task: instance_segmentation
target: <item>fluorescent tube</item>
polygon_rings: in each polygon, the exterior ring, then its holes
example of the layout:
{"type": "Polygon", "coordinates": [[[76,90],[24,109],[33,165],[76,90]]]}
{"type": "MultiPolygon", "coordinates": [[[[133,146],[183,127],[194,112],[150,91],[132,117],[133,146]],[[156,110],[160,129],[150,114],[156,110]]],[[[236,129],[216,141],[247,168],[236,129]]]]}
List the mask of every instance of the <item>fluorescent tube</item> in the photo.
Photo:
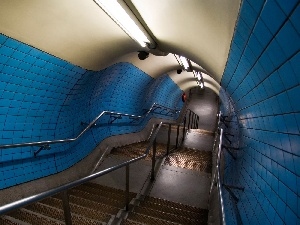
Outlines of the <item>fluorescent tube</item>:
{"type": "Polygon", "coordinates": [[[189,64],[186,58],[182,56],[179,57],[185,70],[187,71],[189,68],[189,64]]]}
{"type": "Polygon", "coordinates": [[[138,26],[130,17],[122,7],[117,1],[118,0],[93,0],[118,24],[132,39],[133,39],[139,43],[142,47],[146,47],[148,45],[145,43],[150,43],[149,39],[146,36],[140,29],[138,26]]]}

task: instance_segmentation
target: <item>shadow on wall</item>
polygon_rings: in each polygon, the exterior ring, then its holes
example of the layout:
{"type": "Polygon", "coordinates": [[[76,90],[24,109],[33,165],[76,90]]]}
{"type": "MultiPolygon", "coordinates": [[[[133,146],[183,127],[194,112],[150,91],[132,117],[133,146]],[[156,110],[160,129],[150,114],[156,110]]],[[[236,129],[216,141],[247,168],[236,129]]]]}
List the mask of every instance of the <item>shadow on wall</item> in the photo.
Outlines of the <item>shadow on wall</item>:
{"type": "MultiPolygon", "coordinates": [[[[299,1],[294,0],[288,1],[257,1],[243,0],[240,16],[236,28],[228,60],[221,84],[232,102],[238,123],[234,124],[228,123],[230,129],[237,128],[240,134],[235,133],[239,138],[240,149],[235,153],[239,158],[235,161],[227,159],[227,167],[225,173],[225,184],[245,187],[245,192],[234,191],[240,200],[237,204],[243,224],[300,224],[300,120],[300,106],[299,102],[300,90],[300,17],[300,10],[299,1]]],[[[227,224],[237,224],[227,191],[225,191],[227,224]]],[[[234,113],[224,105],[223,109],[226,116],[234,113]]]]}
{"type": "MultiPolygon", "coordinates": [[[[155,80],[130,63],[119,63],[100,71],[88,71],[4,35],[0,35],[0,123],[4,125],[1,128],[1,145],[8,144],[69,138],[77,136],[84,128],[81,122],[89,123],[104,110],[141,115],[155,102],[168,107],[181,109],[182,105],[181,98],[182,91],[166,74],[155,80]],[[170,89],[174,90],[171,95],[166,92],[170,89]]],[[[32,154],[40,147],[25,147],[1,150],[0,172],[1,176],[0,185],[1,189],[59,172],[70,167],[90,153],[99,142],[109,136],[141,131],[150,117],[138,125],[127,125],[128,120],[124,118],[111,126],[106,126],[110,118],[105,117],[98,122],[103,126],[96,127],[89,131],[75,143],[52,145],[50,150],[41,151],[35,159],[32,154]]],[[[150,116],[165,117],[157,113],[150,116]]]]}

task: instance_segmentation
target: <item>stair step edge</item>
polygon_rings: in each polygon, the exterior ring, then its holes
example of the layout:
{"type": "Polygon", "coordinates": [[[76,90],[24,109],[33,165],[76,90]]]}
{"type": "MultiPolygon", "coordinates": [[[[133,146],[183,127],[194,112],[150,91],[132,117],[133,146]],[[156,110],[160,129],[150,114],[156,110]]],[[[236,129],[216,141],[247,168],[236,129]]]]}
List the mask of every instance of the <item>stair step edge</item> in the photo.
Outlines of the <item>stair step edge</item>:
{"type": "MultiPolygon", "coordinates": [[[[98,223],[105,224],[106,224],[105,222],[98,220],[87,217],[83,215],[80,215],[76,213],[72,213],[71,211],[71,216],[73,216],[81,218],[85,218],[85,219],[93,221],[98,223]]],[[[55,219],[51,217],[44,215],[34,211],[26,209],[27,210],[31,212],[32,212],[37,215],[41,215],[49,219],[51,219],[56,221],[60,221],[62,220],[55,219]]],[[[47,205],[43,203],[37,202],[37,203],[46,207],[47,207],[57,210],[62,211],[60,212],[64,213],[64,211],[65,210],[61,209],[51,206],[47,205]]]]}
{"type": "MultiPolygon", "coordinates": [[[[139,213],[133,212],[131,213],[133,213],[140,216],[149,218],[154,220],[158,220],[167,222],[173,225],[185,225],[180,223],[179,223],[171,221],[170,221],[163,219],[147,215],[139,213]]],[[[134,221],[135,221],[134,219],[130,218],[130,214],[126,219],[128,219],[134,221]]],[[[140,223],[144,224],[143,222],[140,223]]]]}
{"type": "MultiPolygon", "coordinates": [[[[160,219],[166,220],[169,221],[176,223],[182,223],[184,221],[188,221],[194,223],[200,222],[200,220],[199,219],[195,219],[187,216],[178,215],[173,213],[164,212],[164,211],[155,210],[151,209],[152,212],[162,215],[172,218],[172,217],[178,221],[176,222],[177,221],[172,221],[167,219],[159,218],[160,219]],[[177,220],[181,220],[179,221],[177,220]]],[[[147,214],[147,210],[146,212],[142,212],[132,211],[143,215],[150,216],[156,218],[158,218],[153,215],[151,215],[147,214]]],[[[144,207],[142,207],[140,208],[146,209],[148,209],[144,207]]]]}
{"type": "MultiPolygon", "coordinates": [[[[94,211],[100,213],[96,210],[97,209],[91,208],[84,206],[74,203],[72,203],[71,201],[69,202],[71,209],[72,212],[72,206],[82,208],[84,210],[94,211]]],[[[54,206],[47,204],[48,203],[38,202],[40,203],[47,206],[48,207],[52,207],[57,209],[61,209],[62,210],[61,208],[58,208],[54,206]]],[[[101,214],[106,215],[112,216],[112,214],[111,213],[101,212],[101,214]]],[[[53,199],[55,199],[54,197],[53,199]]],[[[59,200],[58,198],[57,200],[59,200]]],[[[61,199],[60,201],[62,201],[61,199]]]]}
{"type": "Polygon", "coordinates": [[[10,216],[6,215],[2,216],[3,218],[10,221],[14,223],[16,223],[20,225],[31,225],[31,224],[26,222],[10,216]]]}
{"type": "Polygon", "coordinates": [[[64,221],[63,221],[50,217],[47,216],[36,212],[34,211],[23,208],[19,209],[22,211],[24,211],[28,213],[33,214],[39,217],[47,219],[52,221],[55,222],[62,224],[64,224],[64,221]]]}
{"type": "MultiPolygon", "coordinates": [[[[145,204],[142,203],[137,207],[148,208],[154,211],[168,213],[166,214],[170,214],[182,217],[186,218],[184,217],[186,216],[180,215],[181,214],[191,214],[201,216],[202,212],[198,212],[191,211],[178,208],[177,208],[170,206],[172,207],[168,207],[172,209],[169,211],[173,211],[172,212],[164,211],[164,209],[162,210],[156,209],[150,206],[149,207],[149,203],[147,206],[147,203],[145,204]],[[180,214],[178,214],[179,212],[180,214]]],[[[159,204],[154,204],[158,206],[158,207],[161,206],[161,208],[166,207],[168,206],[164,206],[159,204]]],[[[205,212],[203,212],[203,213],[207,213],[205,212]]]]}

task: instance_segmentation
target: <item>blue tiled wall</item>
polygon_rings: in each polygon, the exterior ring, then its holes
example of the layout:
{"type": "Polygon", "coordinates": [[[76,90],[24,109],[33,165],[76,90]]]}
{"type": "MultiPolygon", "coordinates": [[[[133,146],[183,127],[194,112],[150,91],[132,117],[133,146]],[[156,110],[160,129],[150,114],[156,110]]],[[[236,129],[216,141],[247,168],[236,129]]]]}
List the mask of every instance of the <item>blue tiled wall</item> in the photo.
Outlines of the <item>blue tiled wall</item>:
{"type": "MultiPolygon", "coordinates": [[[[171,108],[180,108],[183,104],[179,101],[182,92],[176,84],[166,75],[154,79],[129,63],[119,63],[100,71],[90,71],[86,70],[1,34],[0,35],[0,140],[0,145],[18,143],[59,139],[76,137],[85,127],[81,122],[89,123],[104,110],[141,115],[155,102],[171,108]]],[[[35,159],[32,154],[40,147],[25,147],[0,150],[0,185],[1,189],[52,174],[59,172],[73,165],[92,151],[97,144],[107,137],[113,135],[136,132],[142,129],[150,117],[148,117],[136,125],[128,125],[128,117],[116,121],[108,127],[109,117],[107,116],[97,121],[98,126],[90,130],[77,141],[71,143],[52,145],[50,150],[43,150],[35,159]]],[[[164,117],[157,113],[151,116],[164,117]]]]}
{"type": "MultiPolygon", "coordinates": [[[[286,1],[282,0],[255,1],[243,0],[240,13],[221,85],[233,103],[234,113],[226,106],[222,106],[223,110],[232,118],[236,116],[238,121],[237,125],[230,123],[231,130],[235,125],[239,130],[239,140],[240,150],[237,154],[238,160],[229,163],[225,175],[225,182],[245,187],[245,192],[235,191],[239,198],[238,207],[244,224],[300,224],[300,103],[299,99],[300,93],[300,10],[299,1],[295,0],[286,1]]],[[[232,224],[237,223],[229,216],[228,223],[232,224]]],[[[230,215],[234,215],[229,205],[227,212],[230,215]]],[[[232,145],[237,143],[233,141],[232,145]]]]}

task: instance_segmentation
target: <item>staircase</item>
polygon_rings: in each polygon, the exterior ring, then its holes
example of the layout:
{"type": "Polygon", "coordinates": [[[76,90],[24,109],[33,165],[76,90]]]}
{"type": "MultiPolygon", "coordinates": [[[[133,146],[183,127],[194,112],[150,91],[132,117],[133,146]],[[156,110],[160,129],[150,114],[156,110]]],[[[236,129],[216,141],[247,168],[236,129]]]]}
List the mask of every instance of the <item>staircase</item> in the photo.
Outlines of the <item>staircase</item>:
{"type": "MultiPolygon", "coordinates": [[[[164,224],[169,225],[196,225],[207,224],[208,210],[199,208],[154,197],[139,195],[130,192],[131,205],[128,213],[124,211],[125,201],[125,191],[89,182],[76,187],[68,191],[71,214],[72,224],[85,225],[104,224],[139,225],[143,224],[156,225],[164,224]]],[[[27,206],[0,217],[0,225],[42,225],[40,224],[50,225],[65,224],[62,197],[61,195],[55,195],[38,202],[27,206]]],[[[191,170],[210,173],[211,169],[211,152],[201,151],[185,147],[183,147],[166,157],[163,164],[169,166],[178,167],[191,170]]],[[[141,154],[149,142],[141,142],[117,148],[112,150],[111,155],[128,157],[132,158],[141,154]]],[[[162,144],[157,144],[157,149],[158,155],[165,155],[166,145],[162,144]]],[[[151,159],[151,155],[145,159],[147,161],[151,159]]]]}
{"type": "MultiPolygon", "coordinates": [[[[95,180],[91,183],[86,183],[69,190],[68,193],[72,225],[91,225],[95,224],[112,225],[139,225],[143,224],[156,225],[200,225],[208,223],[208,211],[207,207],[210,182],[211,182],[212,156],[211,152],[214,138],[214,125],[216,120],[217,108],[217,103],[201,96],[193,101],[195,105],[206,106],[205,114],[201,115],[204,111],[196,108],[201,119],[194,128],[200,127],[205,129],[187,129],[176,126],[163,125],[156,138],[156,156],[159,157],[155,181],[150,181],[150,176],[152,152],[143,160],[130,164],[130,185],[131,190],[129,212],[125,211],[125,191],[121,190],[126,184],[120,177],[124,177],[124,170],[117,170],[104,176],[110,176],[110,180],[103,177],[98,178],[104,183],[95,180]],[[163,158],[166,154],[166,139],[170,145],[169,150],[176,146],[182,145],[175,153],[171,151],[168,156],[163,158]],[[134,189],[132,184],[138,184],[137,180],[142,180],[141,185],[134,189]],[[139,173],[143,173],[143,176],[133,177],[139,173]],[[172,134],[169,140],[170,133],[172,129],[172,134]],[[212,112],[207,115],[207,111],[212,112]]],[[[0,225],[49,225],[65,224],[62,196],[59,194],[0,216],[0,225]]],[[[104,169],[129,159],[142,155],[149,143],[145,141],[113,149],[109,155],[102,162],[98,169],[103,165],[104,169]]]]}
{"type": "MultiPolygon", "coordinates": [[[[121,219],[116,216],[120,211],[124,211],[124,191],[104,186],[94,183],[86,183],[68,191],[69,197],[72,221],[74,225],[118,224],[121,219]]],[[[121,221],[121,225],[128,225],[153,224],[157,225],[161,224],[188,225],[196,225],[207,224],[207,218],[208,212],[206,209],[202,209],[153,197],[144,197],[142,201],[136,200],[131,202],[138,202],[126,216],[125,220],[121,221]]],[[[0,216],[0,225],[50,225],[54,225],[65,224],[62,200],[59,195],[56,195],[12,212],[4,216],[0,216]]],[[[130,192],[130,198],[134,199],[137,195],[130,192]]]]}

